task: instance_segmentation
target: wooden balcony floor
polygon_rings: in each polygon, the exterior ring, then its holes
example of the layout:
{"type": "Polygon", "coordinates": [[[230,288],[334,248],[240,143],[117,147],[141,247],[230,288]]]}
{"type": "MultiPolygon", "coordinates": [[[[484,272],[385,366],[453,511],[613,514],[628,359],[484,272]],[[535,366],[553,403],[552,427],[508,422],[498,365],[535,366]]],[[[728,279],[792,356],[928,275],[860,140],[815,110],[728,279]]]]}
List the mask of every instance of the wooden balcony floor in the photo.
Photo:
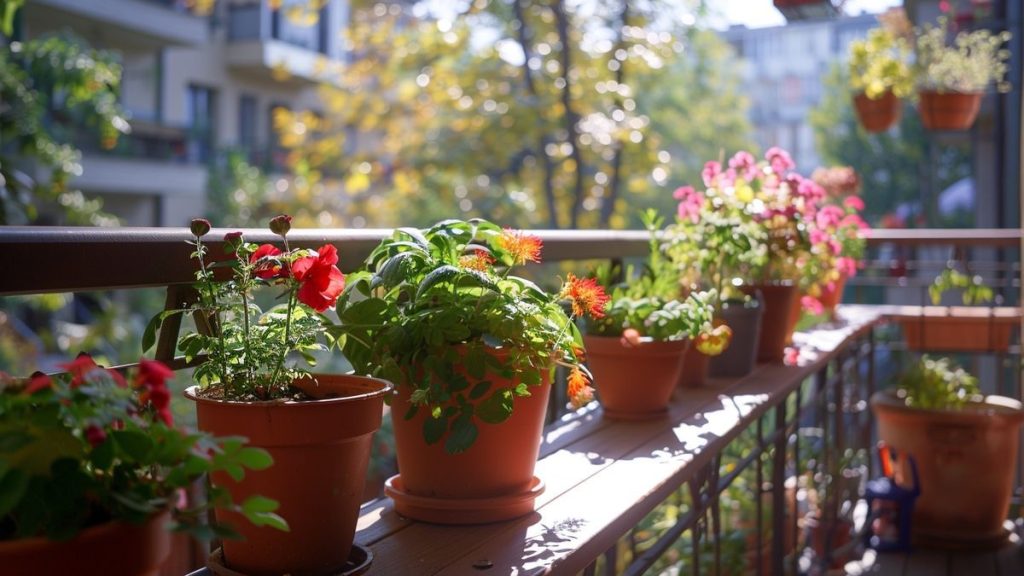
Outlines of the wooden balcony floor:
{"type": "Polygon", "coordinates": [[[845,573],[850,575],[905,576],[997,576],[1024,575],[1024,546],[1017,536],[1013,535],[1005,546],[997,550],[978,553],[972,552],[937,550],[915,550],[910,553],[877,553],[872,550],[866,551],[862,560],[846,564],[845,573]]]}

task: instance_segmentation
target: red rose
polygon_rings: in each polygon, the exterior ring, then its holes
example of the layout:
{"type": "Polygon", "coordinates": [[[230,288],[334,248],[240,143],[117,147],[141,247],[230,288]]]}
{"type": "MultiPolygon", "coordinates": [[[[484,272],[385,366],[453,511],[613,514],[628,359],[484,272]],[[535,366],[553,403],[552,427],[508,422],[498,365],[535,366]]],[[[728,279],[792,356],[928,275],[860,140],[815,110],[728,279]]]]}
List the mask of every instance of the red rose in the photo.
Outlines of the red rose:
{"type": "Polygon", "coordinates": [[[254,272],[255,276],[262,279],[267,280],[277,277],[283,277],[287,276],[287,272],[275,258],[282,253],[279,249],[272,245],[268,244],[262,244],[250,257],[250,263],[256,265],[254,272]],[[266,258],[268,259],[262,262],[259,261],[266,258]]]}
{"type": "Polygon", "coordinates": [[[30,395],[38,391],[51,388],[52,384],[50,377],[43,373],[39,372],[34,372],[30,378],[28,385],[24,388],[24,393],[30,395]]]}
{"type": "Polygon", "coordinates": [[[151,406],[159,417],[167,426],[173,426],[173,420],[169,409],[171,396],[166,384],[166,380],[175,374],[161,362],[144,359],[140,361],[139,368],[134,381],[135,387],[144,389],[139,396],[141,404],[151,406]]]}
{"type": "Polygon", "coordinates": [[[85,377],[91,371],[97,368],[97,366],[89,354],[81,353],[71,362],[58,365],[67,372],[72,375],[71,387],[75,388],[85,383],[85,377]]]}
{"type": "Polygon", "coordinates": [[[283,237],[290,231],[292,216],[282,214],[274,218],[270,222],[269,227],[272,232],[283,237]]]}
{"type": "Polygon", "coordinates": [[[292,273],[294,277],[300,284],[297,296],[299,301],[319,312],[323,312],[334,305],[345,285],[344,276],[336,266],[338,261],[337,250],[333,245],[324,245],[318,251],[317,256],[310,256],[298,259],[292,265],[292,273]]]}
{"type": "Polygon", "coordinates": [[[95,448],[101,444],[106,440],[107,436],[103,429],[93,424],[87,427],[84,432],[84,436],[91,446],[95,448]]]}

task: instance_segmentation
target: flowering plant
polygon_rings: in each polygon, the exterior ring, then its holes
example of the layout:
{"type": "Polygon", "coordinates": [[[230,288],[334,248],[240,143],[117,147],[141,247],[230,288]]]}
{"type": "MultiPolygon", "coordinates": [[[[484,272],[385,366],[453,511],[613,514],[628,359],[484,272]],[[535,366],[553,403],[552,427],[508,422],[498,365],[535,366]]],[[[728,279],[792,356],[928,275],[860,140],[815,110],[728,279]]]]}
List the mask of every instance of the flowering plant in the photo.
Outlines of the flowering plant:
{"type": "Polygon", "coordinates": [[[910,50],[906,41],[885,28],[876,28],[869,31],[866,39],[850,42],[848,67],[850,84],[854,93],[862,93],[870,99],[876,100],[889,90],[897,97],[906,97],[910,95],[913,87],[913,71],[909,63],[910,50]]]}
{"type": "MultiPolygon", "coordinates": [[[[634,280],[632,270],[626,272],[627,280],[613,287],[610,303],[604,316],[587,322],[587,333],[603,336],[622,336],[626,345],[634,345],[646,339],[654,341],[692,339],[701,351],[710,355],[716,355],[725,349],[731,336],[731,330],[725,326],[714,327],[712,321],[717,292],[713,290],[700,292],[681,288],[674,266],[665,256],[658,234],[665,220],[651,210],[643,214],[643,221],[651,235],[649,258],[644,273],[634,280]]],[[[604,284],[610,285],[610,269],[606,268],[599,273],[604,284]]]]}
{"type": "Polygon", "coordinates": [[[210,223],[203,219],[193,220],[191,227],[195,249],[191,256],[197,261],[196,301],[186,308],[167,310],[154,317],[144,336],[143,346],[146,350],[153,344],[155,331],[166,318],[174,314],[189,313],[198,320],[200,331],[182,336],[178,345],[188,362],[205,353],[207,360],[195,369],[194,377],[206,393],[218,398],[241,401],[278,399],[299,394],[290,384],[306,370],[288,362],[297,354],[310,366],[316,364],[311,352],[327,348],[319,339],[325,334],[325,318],[320,314],[333,306],[345,285],[345,277],[337,267],[337,249],[329,244],[315,250],[290,248],[288,239],[291,217],[281,214],[270,221],[270,230],[282,238],[284,251],[271,244],[257,245],[245,242],[241,232],[230,232],[224,238],[225,251],[234,258],[226,263],[234,272],[228,281],[218,282],[214,272],[221,264],[208,261],[209,250],[202,239],[210,230],[210,223]],[[280,288],[277,298],[285,301],[263,312],[254,300],[255,292],[262,287],[280,288]]]}
{"type": "Polygon", "coordinates": [[[242,438],[211,438],[205,435],[187,433],[174,428],[169,408],[170,395],[165,382],[173,373],[161,363],[143,359],[134,375],[127,379],[118,372],[98,367],[89,356],[83,355],[62,366],[68,372],[55,378],[38,373],[25,380],[0,375],[0,502],[0,540],[45,536],[52,539],[69,539],[85,528],[115,519],[138,523],[156,513],[172,510],[177,529],[186,529],[200,537],[232,537],[236,532],[221,524],[206,525],[208,508],[214,507],[238,511],[255,524],[287,529],[285,522],[273,512],[278,503],[256,495],[237,506],[226,491],[213,486],[206,503],[192,508],[182,504],[181,491],[206,473],[223,471],[240,480],[246,469],[261,470],[273,463],[267,451],[244,446],[242,438]]]}
{"type": "Polygon", "coordinates": [[[376,375],[411,389],[412,418],[417,410],[428,409],[432,417],[426,419],[423,432],[429,445],[446,438],[445,447],[450,454],[467,450],[477,437],[477,421],[496,425],[511,416],[514,396],[528,396],[530,387],[542,384],[542,374],[559,364],[569,367],[569,396],[577,407],[593,399],[589,373],[583,365],[583,344],[573,317],[586,314],[602,316],[608,298],[594,281],[569,275],[557,294],[550,295],[529,280],[510,274],[512,267],[540,260],[542,240],[517,230],[503,229],[484,220],[446,220],[426,230],[399,228],[379,245],[366,260],[366,270],[352,274],[338,305],[340,324],[332,330],[341,339],[343,352],[358,372],[376,375]],[[491,386],[490,378],[501,377],[515,382],[512,389],[491,386]],[[560,303],[567,301],[572,310],[568,314],[560,303]]]}
{"type": "Polygon", "coordinates": [[[946,43],[949,20],[947,16],[941,16],[938,25],[927,24],[915,32],[916,75],[918,87],[923,90],[942,92],[955,92],[968,93],[984,91],[993,81],[1000,92],[1008,92],[1011,86],[1004,80],[1008,67],[1009,51],[1002,46],[1011,38],[1010,33],[1005,31],[995,34],[988,30],[962,31],[956,34],[951,45],[946,43]]]}
{"type": "Polygon", "coordinates": [[[810,178],[821,186],[825,193],[823,206],[817,211],[811,241],[817,248],[818,260],[823,275],[809,293],[812,302],[804,307],[821,308],[817,298],[825,287],[832,291],[840,278],[850,278],[856,274],[857,264],[864,254],[867,243],[862,232],[870,228],[860,215],[864,208],[863,200],[859,197],[860,179],[852,167],[817,168],[810,178]]]}

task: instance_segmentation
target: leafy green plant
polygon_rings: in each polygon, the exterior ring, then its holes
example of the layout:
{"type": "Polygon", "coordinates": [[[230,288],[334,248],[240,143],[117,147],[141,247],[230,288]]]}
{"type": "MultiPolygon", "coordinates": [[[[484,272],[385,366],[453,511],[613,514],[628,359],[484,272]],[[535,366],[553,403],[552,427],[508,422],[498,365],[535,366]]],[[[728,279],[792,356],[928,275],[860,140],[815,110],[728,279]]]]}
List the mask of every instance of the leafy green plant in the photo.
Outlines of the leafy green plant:
{"type": "Polygon", "coordinates": [[[246,447],[242,438],[218,438],[184,432],[174,428],[169,409],[170,395],[165,382],[173,373],[159,362],[142,360],[136,374],[128,380],[115,371],[99,368],[90,357],[84,355],[63,366],[69,373],[54,378],[38,373],[27,379],[0,377],[0,540],[45,536],[56,540],[69,539],[84,529],[113,519],[139,523],[157,512],[172,510],[177,528],[204,538],[237,536],[230,527],[216,523],[206,525],[209,508],[234,510],[255,524],[287,530],[286,522],[274,513],[278,503],[256,495],[237,505],[223,488],[211,487],[206,503],[188,507],[179,502],[179,492],[207,473],[224,472],[237,480],[243,478],[246,469],[261,470],[273,464],[270,455],[262,449],[246,447]]]}
{"type": "Polygon", "coordinates": [[[177,345],[189,362],[205,354],[206,360],[196,368],[193,377],[201,386],[200,392],[214,397],[240,401],[263,400],[290,397],[301,393],[291,387],[291,382],[308,371],[288,361],[297,354],[310,367],[317,363],[311,352],[328,349],[322,338],[326,320],[321,313],[334,305],[345,284],[344,277],[337,267],[337,249],[331,245],[324,245],[317,250],[291,249],[287,238],[291,217],[282,215],[271,220],[270,230],[283,238],[284,252],[270,244],[257,245],[245,242],[240,232],[227,233],[223,244],[233,259],[215,263],[208,261],[209,251],[202,238],[210,231],[210,223],[204,219],[193,220],[191,230],[194,236],[192,257],[197,261],[196,284],[197,300],[187,307],[161,312],[152,319],[143,337],[143,349],[148,350],[155,342],[155,333],[165,319],[173,315],[187,313],[198,319],[202,330],[182,336],[177,345]],[[263,312],[254,301],[254,294],[259,288],[279,287],[277,298],[285,301],[263,312]],[[220,283],[215,277],[215,270],[226,266],[233,272],[229,280],[220,283]]]}
{"type": "Polygon", "coordinates": [[[906,41],[885,28],[876,28],[869,31],[866,39],[850,42],[848,67],[850,86],[854,93],[864,93],[869,99],[876,100],[890,90],[896,97],[906,97],[911,94],[913,86],[913,69],[909,63],[910,50],[906,41]]]}
{"type": "Polygon", "coordinates": [[[925,355],[907,370],[898,380],[897,396],[903,400],[908,407],[944,410],[959,409],[968,403],[972,397],[980,393],[976,378],[957,366],[948,358],[933,359],[925,355]]]}
{"type": "Polygon", "coordinates": [[[950,267],[942,271],[933,281],[928,290],[932,304],[938,305],[944,293],[949,290],[956,289],[962,290],[962,300],[965,305],[977,304],[990,302],[993,298],[993,290],[984,283],[980,275],[969,275],[950,267]]]}
{"type": "Polygon", "coordinates": [[[1009,91],[1010,85],[1004,81],[1008,66],[1009,52],[1004,46],[1012,35],[1005,31],[995,34],[988,30],[963,31],[956,34],[951,45],[946,42],[949,19],[943,15],[937,25],[928,24],[915,31],[916,78],[919,89],[940,92],[983,92],[993,81],[1000,92],[1009,91]]]}
{"type": "Polygon", "coordinates": [[[345,355],[358,372],[379,376],[411,389],[412,410],[404,416],[411,419],[419,410],[428,410],[432,417],[425,420],[424,437],[429,445],[444,440],[448,453],[459,453],[471,447],[478,433],[478,423],[499,424],[511,415],[515,396],[529,396],[531,387],[541,385],[544,374],[559,364],[570,367],[569,394],[575,405],[592,400],[588,373],[583,365],[583,340],[572,318],[585,314],[601,316],[608,298],[594,281],[569,275],[558,294],[550,295],[531,281],[511,274],[512,267],[540,260],[541,239],[478,219],[470,221],[446,220],[424,230],[400,228],[378,246],[367,259],[365,270],[349,275],[349,283],[338,304],[340,323],[331,330],[341,343],[345,355]],[[495,378],[511,380],[513,388],[495,386],[495,378]],[[571,304],[571,314],[562,309],[562,301],[571,304]]]}

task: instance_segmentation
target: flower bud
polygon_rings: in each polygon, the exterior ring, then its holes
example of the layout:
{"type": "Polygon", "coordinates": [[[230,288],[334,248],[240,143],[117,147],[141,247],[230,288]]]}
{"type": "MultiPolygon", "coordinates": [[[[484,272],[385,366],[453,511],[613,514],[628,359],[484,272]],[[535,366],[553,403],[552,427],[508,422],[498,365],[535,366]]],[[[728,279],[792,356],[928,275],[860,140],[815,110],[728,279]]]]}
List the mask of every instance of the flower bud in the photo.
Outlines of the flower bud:
{"type": "Polygon", "coordinates": [[[243,240],[242,237],[242,232],[238,231],[226,233],[224,237],[225,247],[227,252],[232,253],[236,252],[241,245],[243,240]]]}
{"type": "Polygon", "coordinates": [[[196,218],[191,221],[190,229],[193,235],[197,237],[201,237],[209,232],[211,228],[211,224],[207,219],[201,218],[196,218]]]}
{"type": "Polygon", "coordinates": [[[290,225],[292,218],[291,216],[282,214],[275,217],[270,221],[269,227],[272,232],[283,237],[290,231],[290,225]]]}

